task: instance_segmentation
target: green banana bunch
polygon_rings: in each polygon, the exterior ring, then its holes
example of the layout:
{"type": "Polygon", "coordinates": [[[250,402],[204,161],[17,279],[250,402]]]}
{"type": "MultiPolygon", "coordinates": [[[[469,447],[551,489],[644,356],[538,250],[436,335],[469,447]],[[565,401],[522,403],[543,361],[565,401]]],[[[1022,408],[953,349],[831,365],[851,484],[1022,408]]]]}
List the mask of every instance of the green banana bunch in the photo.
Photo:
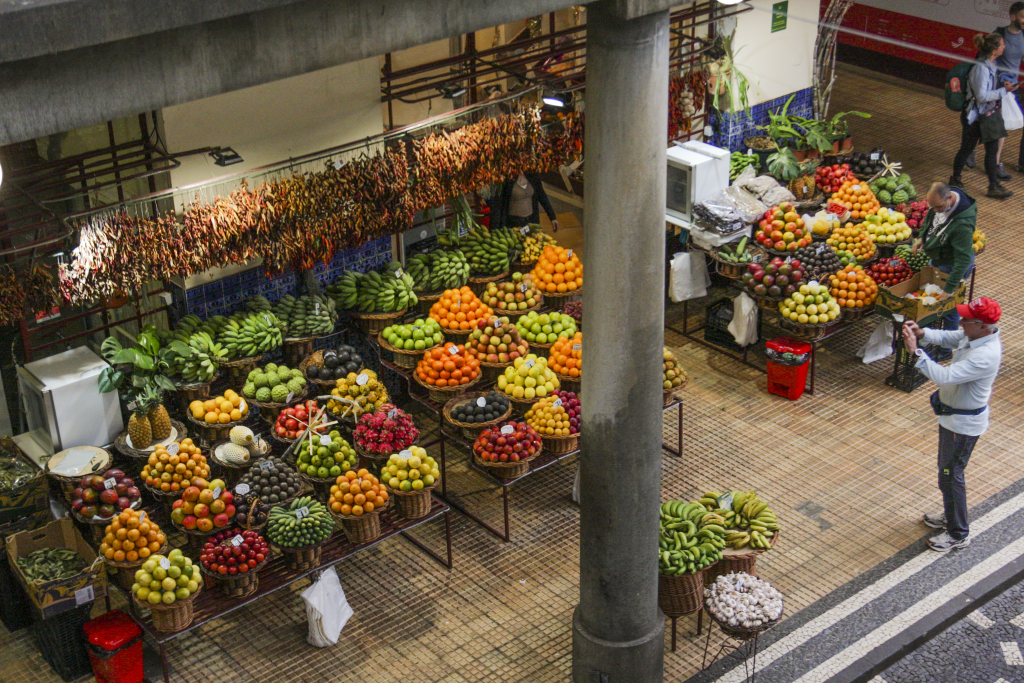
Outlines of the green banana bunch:
{"type": "Polygon", "coordinates": [[[766,550],[771,548],[771,539],[780,528],[776,515],[769,508],[767,502],[760,499],[755,491],[730,491],[725,494],[713,491],[704,494],[699,501],[702,506],[713,514],[719,515],[724,521],[724,526],[727,531],[726,541],[729,546],[737,549],[749,546],[753,548],[766,550]]]}
{"type": "Polygon", "coordinates": [[[177,347],[170,347],[167,357],[172,375],[180,376],[184,383],[192,383],[207,382],[213,379],[221,362],[227,359],[227,354],[224,348],[219,344],[206,332],[198,330],[189,337],[186,345],[181,348],[180,354],[177,347]]]}
{"type": "Polygon", "coordinates": [[[520,235],[514,231],[507,228],[503,228],[492,230],[479,225],[472,228],[462,240],[460,248],[469,263],[471,272],[484,276],[496,275],[508,270],[510,263],[521,248],[520,235]]]}
{"type": "Polygon", "coordinates": [[[716,514],[708,512],[702,503],[677,500],[662,504],[659,513],[660,526],[659,537],[659,569],[661,573],[672,576],[700,571],[721,559],[722,551],[726,546],[723,518],[716,514]]]}
{"type": "Polygon", "coordinates": [[[216,338],[217,342],[224,347],[228,360],[233,360],[261,355],[280,347],[283,341],[282,324],[272,312],[254,313],[247,313],[238,312],[227,319],[216,338]]]}
{"type": "Polygon", "coordinates": [[[246,300],[245,305],[246,309],[252,312],[269,312],[273,310],[271,302],[265,297],[261,295],[256,295],[246,300]]]}
{"type": "Polygon", "coordinates": [[[468,282],[470,267],[462,251],[438,249],[431,252],[408,257],[406,261],[406,273],[413,279],[413,289],[418,292],[433,292],[462,287],[468,282]]]}
{"type": "Polygon", "coordinates": [[[364,274],[352,271],[346,271],[333,283],[327,288],[336,303],[337,308],[345,310],[356,310],[363,313],[384,312],[395,312],[407,309],[419,302],[414,290],[414,279],[404,271],[399,263],[391,262],[383,273],[371,271],[364,274]]]}
{"type": "Polygon", "coordinates": [[[286,334],[290,338],[301,338],[324,335],[333,331],[337,316],[335,299],[321,295],[303,295],[297,298],[291,295],[280,297],[273,307],[274,314],[283,322],[286,334]]]}

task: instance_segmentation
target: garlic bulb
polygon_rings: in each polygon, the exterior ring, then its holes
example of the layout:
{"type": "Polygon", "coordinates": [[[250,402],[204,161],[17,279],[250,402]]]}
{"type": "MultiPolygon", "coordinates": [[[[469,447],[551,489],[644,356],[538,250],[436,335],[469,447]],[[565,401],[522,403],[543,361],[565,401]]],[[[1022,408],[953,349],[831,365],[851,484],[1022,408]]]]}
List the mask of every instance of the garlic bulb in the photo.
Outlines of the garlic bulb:
{"type": "Polygon", "coordinates": [[[747,629],[754,629],[779,619],[783,612],[783,599],[778,590],[762,579],[741,572],[718,576],[713,584],[705,589],[705,600],[708,610],[718,619],[734,627],[742,626],[747,629]]]}

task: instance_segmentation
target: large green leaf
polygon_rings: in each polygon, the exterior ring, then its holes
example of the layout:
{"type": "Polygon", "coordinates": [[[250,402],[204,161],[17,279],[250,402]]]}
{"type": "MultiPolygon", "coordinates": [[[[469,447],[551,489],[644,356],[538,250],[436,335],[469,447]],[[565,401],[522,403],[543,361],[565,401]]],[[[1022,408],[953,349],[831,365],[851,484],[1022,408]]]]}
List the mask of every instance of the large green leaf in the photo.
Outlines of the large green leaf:
{"type": "Polygon", "coordinates": [[[113,364],[129,364],[136,365],[138,361],[139,353],[135,348],[129,348],[125,349],[122,349],[114,355],[108,360],[113,364]]]}
{"type": "Polygon", "coordinates": [[[158,351],[160,347],[159,341],[155,332],[143,331],[138,336],[136,341],[140,348],[146,353],[150,355],[155,355],[158,351]]]}
{"type": "Polygon", "coordinates": [[[122,347],[115,337],[107,337],[101,345],[100,349],[102,357],[109,362],[114,363],[113,358],[122,351],[122,347]]]}
{"type": "Polygon", "coordinates": [[[108,393],[118,388],[123,378],[123,373],[109,366],[102,370],[98,377],[98,388],[101,393],[108,393]]]}
{"type": "Polygon", "coordinates": [[[162,374],[157,374],[153,376],[153,379],[158,386],[166,390],[171,391],[175,390],[176,388],[173,382],[169,378],[162,374]]]}

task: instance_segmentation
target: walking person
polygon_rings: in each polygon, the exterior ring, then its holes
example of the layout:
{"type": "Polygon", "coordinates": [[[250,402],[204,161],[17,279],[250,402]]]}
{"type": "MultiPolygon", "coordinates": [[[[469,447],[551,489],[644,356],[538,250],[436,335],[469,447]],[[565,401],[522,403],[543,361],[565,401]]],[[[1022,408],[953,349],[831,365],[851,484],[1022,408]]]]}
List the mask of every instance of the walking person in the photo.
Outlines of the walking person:
{"type": "MultiPolygon", "coordinates": [[[[1004,48],[1002,53],[995,61],[998,71],[998,77],[1001,83],[1006,82],[1017,84],[1021,64],[1024,59],[1024,27],[1024,2],[1018,1],[1011,4],[1009,8],[1010,24],[1004,27],[997,28],[996,32],[1002,36],[1004,41],[1004,48]]],[[[1011,177],[1005,170],[1004,165],[1001,161],[1002,148],[1006,138],[1000,140],[1000,146],[998,158],[997,177],[1001,180],[1007,180],[1011,177]]],[[[1016,169],[1024,173],[1024,135],[1022,134],[1016,169]]],[[[1019,89],[1017,95],[1019,101],[1020,93],[1019,89]]]]}
{"type": "Polygon", "coordinates": [[[1003,91],[1016,91],[1016,83],[1005,82],[999,87],[995,61],[1004,51],[1004,40],[998,32],[986,35],[978,34],[973,39],[983,60],[971,69],[966,89],[967,101],[961,113],[962,136],[960,149],[955,157],[953,172],[948,185],[963,188],[961,175],[968,157],[979,141],[985,145],[985,171],[990,181],[986,196],[1003,200],[1014,194],[1002,186],[998,177],[997,157],[1000,139],[1007,136],[1000,108],[1003,91]]]}
{"type": "Polygon", "coordinates": [[[555,212],[545,191],[540,176],[536,174],[521,174],[514,179],[503,182],[492,197],[491,228],[518,228],[531,224],[539,224],[539,213],[541,206],[551,221],[553,230],[557,231],[559,227],[555,212]]]}
{"type": "Polygon", "coordinates": [[[997,323],[1001,315],[1000,304],[989,298],[982,297],[967,304],[958,305],[962,330],[948,331],[920,328],[913,320],[904,323],[903,336],[906,350],[919,356],[915,368],[940,387],[929,398],[939,423],[938,484],[943,500],[943,512],[924,515],[924,524],[944,532],[928,540],[927,545],[931,550],[943,553],[968,546],[970,541],[964,472],[979,436],[986,431],[989,421],[989,402],[994,382],[1000,369],[1002,349],[997,323]],[[954,349],[953,362],[948,366],[939,365],[917,346],[920,341],[954,349]]]}

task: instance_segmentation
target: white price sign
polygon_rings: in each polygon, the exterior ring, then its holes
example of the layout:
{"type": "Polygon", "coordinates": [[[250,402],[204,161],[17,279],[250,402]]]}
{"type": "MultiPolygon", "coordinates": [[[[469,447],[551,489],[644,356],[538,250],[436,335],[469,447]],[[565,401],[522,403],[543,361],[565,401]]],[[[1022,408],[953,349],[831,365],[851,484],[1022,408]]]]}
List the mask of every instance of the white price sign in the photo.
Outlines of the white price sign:
{"type": "Polygon", "coordinates": [[[214,488],[213,493],[214,500],[219,499],[221,495],[222,491],[222,488],[218,486],[214,488]]]}
{"type": "Polygon", "coordinates": [[[262,471],[270,471],[273,467],[273,463],[267,460],[260,462],[260,467],[262,471]]]}
{"type": "Polygon", "coordinates": [[[360,386],[364,386],[368,383],[369,379],[368,375],[366,373],[362,373],[357,376],[356,380],[356,384],[360,386]]]}
{"type": "Polygon", "coordinates": [[[561,398],[556,398],[552,405],[555,407],[561,407],[563,404],[561,398]]]}
{"type": "Polygon", "coordinates": [[[141,523],[146,521],[147,515],[145,511],[141,511],[139,514],[139,522],[141,523]]]}
{"type": "Polygon", "coordinates": [[[485,407],[486,405],[486,398],[484,397],[478,397],[478,398],[476,402],[477,406],[481,407],[485,407]]]}
{"type": "Polygon", "coordinates": [[[394,408],[389,411],[387,415],[388,419],[394,419],[397,414],[398,410],[397,408],[394,408]]]}
{"type": "Polygon", "coordinates": [[[294,392],[289,392],[289,393],[286,398],[286,403],[290,403],[294,398],[294,392]]]}
{"type": "Polygon", "coordinates": [[[452,355],[457,355],[458,353],[458,348],[455,346],[452,346],[448,347],[448,352],[452,355]]]}
{"type": "Polygon", "coordinates": [[[333,441],[329,435],[320,435],[320,445],[324,446],[328,446],[332,445],[333,441]]]}
{"type": "Polygon", "coordinates": [[[520,228],[520,230],[521,234],[525,236],[529,234],[529,226],[524,226],[520,228]]]}
{"type": "Polygon", "coordinates": [[[237,535],[231,539],[232,546],[239,546],[245,541],[241,535],[237,535]]]}
{"type": "Polygon", "coordinates": [[[304,506],[294,511],[296,520],[301,520],[308,516],[309,512],[308,507],[304,506]]]}
{"type": "Polygon", "coordinates": [[[573,344],[572,348],[573,352],[581,351],[582,347],[582,345],[578,343],[577,344],[573,344]]]}
{"type": "Polygon", "coordinates": [[[524,362],[525,367],[529,369],[533,367],[537,363],[532,359],[530,359],[524,362]]]}
{"type": "Polygon", "coordinates": [[[495,329],[499,329],[503,326],[504,322],[501,319],[497,319],[494,325],[495,329]]]}
{"type": "Polygon", "coordinates": [[[74,595],[75,595],[76,606],[78,606],[95,600],[95,594],[93,585],[88,585],[83,588],[76,590],[74,595]]]}
{"type": "Polygon", "coordinates": [[[162,557],[159,562],[159,567],[165,570],[170,568],[171,564],[168,558],[162,557]]]}
{"type": "Polygon", "coordinates": [[[405,449],[399,453],[400,458],[405,459],[407,460],[413,456],[413,454],[411,450],[405,449]]]}
{"type": "Polygon", "coordinates": [[[573,255],[573,250],[571,249],[569,249],[567,253],[567,257],[571,259],[573,255]]]}
{"type": "Polygon", "coordinates": [[[511,425],[505,425],[501,428],[500,433],[504,435],[511,435],[514,431],[514,427],[511,425]]]}
{"type": "Polygon", "coordinates": [[[104,480],[104,488],[107,490],[113,489],[116,485],[116,480],[112,477],[104,480]]]}
{"type": "Polygon", "coordinates": [[[395,277],[396,279],[400,279],[404,273],[404,271],[402,268],[398,268],[395,272],[395,277]]]}
{"type": "Polygon", "coordinates": [[[240,483],[235,486],[235,491],[236,495],[243,496],[250,492],[250,486],[244,483],[240,483]]]}
{"type": "Polygon", "coordinates": [[[528,288],[526,284],[525,283],[521,283],[520,286],[520,291],[524,293],[526,292],[528,288]]]}
{"type": "Polygon", "coordinates": [[[180,446],[177,442],[173,442],[167,446],[167,453],[170,455],[177,455],[180,450],[180,446]]]}

